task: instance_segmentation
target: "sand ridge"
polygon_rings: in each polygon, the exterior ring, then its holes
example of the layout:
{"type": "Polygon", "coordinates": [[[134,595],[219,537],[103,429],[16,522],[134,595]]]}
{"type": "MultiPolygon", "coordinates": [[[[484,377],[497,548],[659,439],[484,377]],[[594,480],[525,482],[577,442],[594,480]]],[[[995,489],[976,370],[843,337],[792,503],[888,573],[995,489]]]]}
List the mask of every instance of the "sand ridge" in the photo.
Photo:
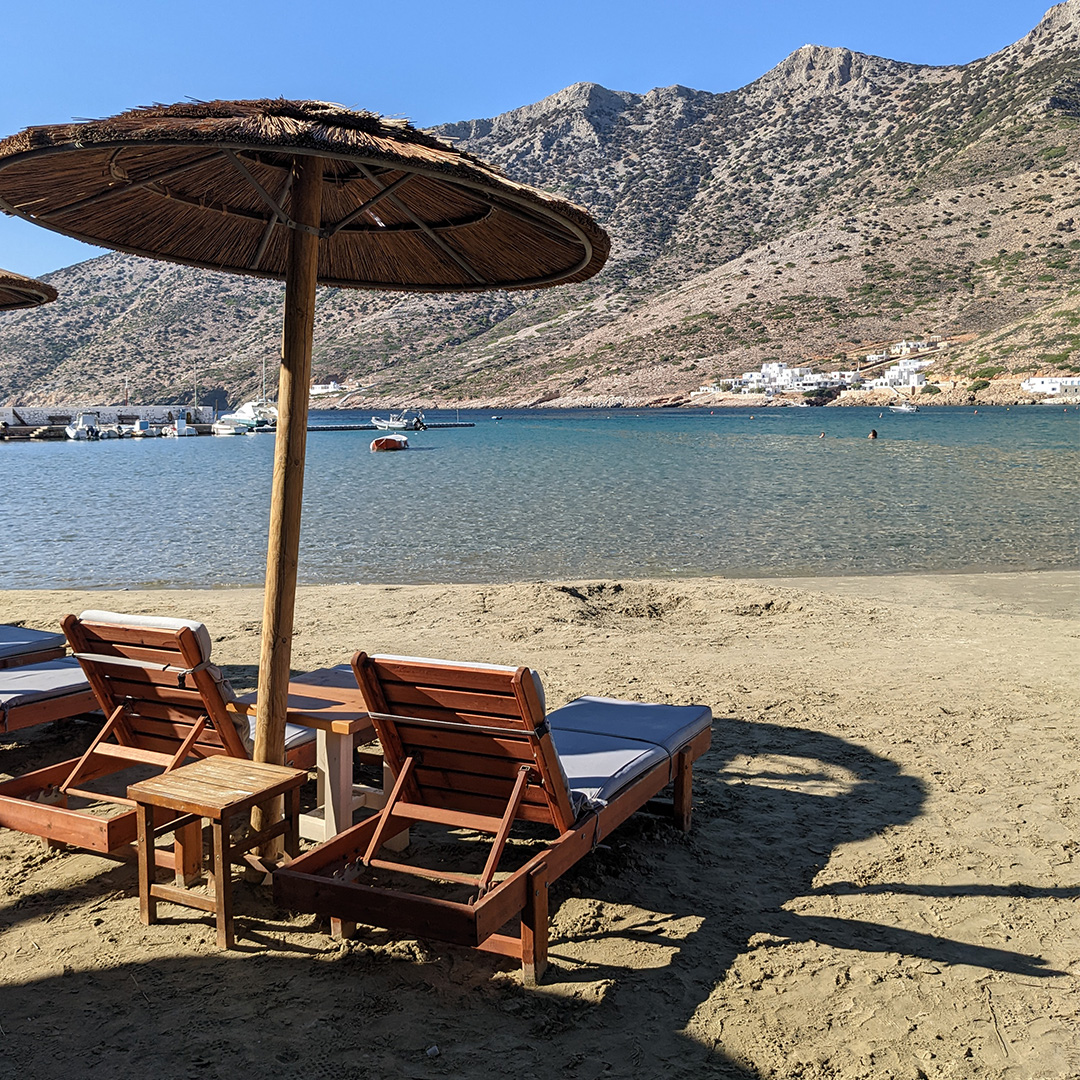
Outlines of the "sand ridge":
{"type": "MultiPolygon", "coordinates": [[[[1080,1075],[1078,816],[1074,799],[1080,664],[1080,580],[1074,572],[841,579],[605,581],[469,586],[326,586],[299,590],[293,666],[297,671],[345,661],[358,648],[534,666],[542,674],[551,708],[586,693],[713,707],[714,745],[695,770],[695,827],[684,837],[661,818],[635,817],[554,886],[551,969],[541,989],[524,991],[511,963],[461,949],[366,931],[354,942],[334,943],[316,918],[277,911],[263,888],[243,882],[236,889],[238,953],[219,954],[208,917],[164,904],[162,926],[139,924],[135,869],[83,854],[45,852],[37,839],[0,831],[0,1075],[222,1076],[256,1069],[266,1076],[496,1076],[512,1069],[559,1077],[1048,1078],[1080,1075]]],[[[262,601],[258,590],[0,593],[0,619],[44,628],[87,606],[200,618],[212,631],[214,656],[239,687],[254,685],[262,601]]],[[[92,736],[91,724],[67,722],[2,738],[0,772],[10,775],[74,754],[92,736]]]]}

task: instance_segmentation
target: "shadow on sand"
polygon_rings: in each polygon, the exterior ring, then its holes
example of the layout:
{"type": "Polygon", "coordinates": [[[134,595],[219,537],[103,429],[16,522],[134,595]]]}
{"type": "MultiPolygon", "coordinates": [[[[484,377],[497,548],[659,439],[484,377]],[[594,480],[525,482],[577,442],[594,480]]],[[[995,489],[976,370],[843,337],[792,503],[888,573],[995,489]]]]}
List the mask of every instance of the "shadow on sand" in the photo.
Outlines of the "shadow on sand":
{"type": "Polygon", "coordinates": [[[510,963],[462,949],[400,940],[374,930],[347,944],[332,942],[315,919],[288,919],[271,906],[267,891],[239,882],[236,896],[238,951],[227,955],[214,951],[209,921],[196,912],[163,905],[165,922],[190,929],[190,956],[135,963],[125,960],[125,939],[146,954],[160,928],[138,924],[134,868],[107,868],[77,886],[0,905],[0,929],[29,919],[62,921],[78,904],[88,908],[109,891],[124,891],[123,909],[103,913],[98,967],[86,971],[85,950],[52,976],[0,989],[0,1019],[4,1032],[0,1076],[154,1076],[161,1079],[247,1075],[360,1077],[501,1076],[505,1073],[567,1077],[757,1077],[756,1073],[685,1033],[695,1013],[756,934],[784,941],[816,941],[834,948],[898,954],[1033,976],[1050,974],[1038,958],[848,919],[803,916],[783,909],[792,898],[861,888],[848,883],[815,890],[814,880],[835,848],[914,820],[924,801],[923,785],[891,761],[831,735],[774,725],[718,719],[711,752],[697,764],[695,828],[685,837],[661,819],[638,814],[553,889],[552,967],[539,991],[525,991],[510,963]],[[589,918],[608,904],[640,913],[622,922],[589,918]],[[635,951],[644,964],[620,966],[618,959],[635,951]]]}

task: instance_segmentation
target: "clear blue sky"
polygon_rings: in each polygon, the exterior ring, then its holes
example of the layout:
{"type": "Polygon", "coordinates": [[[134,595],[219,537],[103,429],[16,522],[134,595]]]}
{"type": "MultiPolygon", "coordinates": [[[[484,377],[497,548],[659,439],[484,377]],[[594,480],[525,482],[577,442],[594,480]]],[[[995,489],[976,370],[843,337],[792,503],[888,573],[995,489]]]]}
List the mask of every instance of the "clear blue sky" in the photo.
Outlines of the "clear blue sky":
{"type": "MultiPolygon", "coordinates": [[[[718,93],[750,83],[797,48],[808,43],[836,46],[913,63],[960,64],[991,54],[1029,33],[1050,6],[1048,0],[610,0],[549,0],[545,3],[483,0],[419,0],[396,5],[339,0],[294,3],[192,0],[184,5],[150,0],[54,0],[49,4],[9,4],[3,18],[3,62],[0,66],[0,137],[31,125],[110,115],[138,105],[195,98],[315,98],[410,118],[418,126],[497,115],[583,80],[634,93],[677,83],[718,93]]],[[[0,268],[37,276],[95,255],[96,250],[17,219],[0,216],[0,268]]]]}

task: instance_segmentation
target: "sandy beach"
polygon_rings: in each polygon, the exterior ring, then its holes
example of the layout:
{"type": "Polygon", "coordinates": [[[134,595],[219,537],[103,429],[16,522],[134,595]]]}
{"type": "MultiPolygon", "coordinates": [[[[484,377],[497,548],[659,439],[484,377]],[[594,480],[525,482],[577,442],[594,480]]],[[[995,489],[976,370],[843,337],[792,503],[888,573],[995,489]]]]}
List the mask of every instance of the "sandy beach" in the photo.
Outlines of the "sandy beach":
{"type": "MultiPolygon", "coordinates": [[[[237,882],[236,952],[218,952],[210,917],[166,904],[156,927],[139,923],[136,869],[86,854],[46,851],[38,839],[0,831],[0,1077],[334,1077],[715,1077],[851,1080],[858,1078],[1066,1078],[1080,1075],[1080,872],[1076,718],[1080,701],[1080,574],[1050,572],[831,579],[611,581],[478,586],[308,587],[298,593],[294,671],[345,662],[356,649],[530,665],[542,674],[550,708],[585,693],[712,707],[713,747],[695,766],[695,825],[685,837],[663,819],[639,814],[552,889],[551,967],[538,990],[523,989],[515,964],[468,950],[363,930],[355,941],[336,943],[317,918],[276,910],[265,887],[237,882]]],[[[0,621],[53,629],[65,613],[91,607],[201,619],[212,632],[214,656],[240,689],[254,686],[259,644],[260,590],[96,592],[0,592],[0,621]]],[[[0,773],[9,776],[74,755],[94,733],[88,721],[66,721],[0,738],[0,773]]]]}

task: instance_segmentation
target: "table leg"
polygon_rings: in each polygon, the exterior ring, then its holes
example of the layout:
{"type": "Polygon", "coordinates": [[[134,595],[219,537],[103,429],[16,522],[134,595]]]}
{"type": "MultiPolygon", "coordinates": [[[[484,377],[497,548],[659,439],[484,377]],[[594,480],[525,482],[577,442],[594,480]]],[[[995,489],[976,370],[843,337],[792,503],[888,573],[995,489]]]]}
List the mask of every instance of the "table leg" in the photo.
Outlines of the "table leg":
{"type": "Polygon", "coordinates": [[[212,822],[213,846],[213,859],[215,879],[215,908],[217,931],[217,943],[220,949],[230,949],[234,943],[232,916],[232,875],[229,857],[229,821],[215,818],[212,822]]]}
{"type": "Polygon", "coordinates": [[[287,855],[294,858],[300,854],[299,837],[300,793],[299,785],[291,789],[287,795],[287,804],[286,817],[287,827],[284,836],[284,846],[287,855]]]}
{"type": "Polygon", "coordinates": [[[324,834],[321,840],[326,840],[352,826],[353,778],[353,736],[319,730],[317,734],[317,765],[320,775],[326,777],[322,798],[324,821],[324,834]]]}
{"type": "Polygon", "coordinates": [[[177,828],[174,833],[174,858],[176,885],[181,886],[188,886],[194,883],[202,876],[202,826],[201,821],[177,828]]]}
{"type": "Polygon", "coordinates": [[[141,803],[136,803],[139,887],[141,921],[146,925],[152,925],[156,920],[156,899],[151,895],[155,874],[154,843],[154,807],[141,803]]]}

